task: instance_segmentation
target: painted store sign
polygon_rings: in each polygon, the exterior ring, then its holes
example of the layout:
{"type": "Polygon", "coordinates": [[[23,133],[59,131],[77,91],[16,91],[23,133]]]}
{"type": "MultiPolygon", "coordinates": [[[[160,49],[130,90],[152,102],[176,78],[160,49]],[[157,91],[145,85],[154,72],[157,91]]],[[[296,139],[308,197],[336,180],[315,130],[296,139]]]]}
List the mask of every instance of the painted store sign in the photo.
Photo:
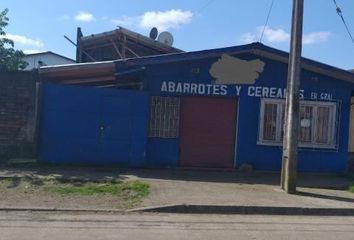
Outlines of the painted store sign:
{"type": "MultiPolygon", "coordinates": [[[[245,95],[250,97],[267,98],[286,98],[286,88],[282,88],[263,86],[254,86],[257,80],[264,69],[265,63],[258,59],[248,61],[239,59],[225,54],[223,54],[219,60],[212,64],[209,73],[216,79],[211,83],[198,83],[174,81],[162,81],[160,88],[160,92],[164,93],[183,94],[209,95],[220,96],[236,96],[245,95]]],[[[324,92],[306,92],[302,88],[300,91],[300,99],[325,100],[333,100],[333,94],[324,92]]]]}
{"type": "MultiPolygon", "coordinates": [[[[198,83],[188,83],[167,81],[163,81],[161,85],[160,91],[163,93],[184,94],[208,95],[221,96],[239,96],[245,91],[247,96],[251,97],[268,98],[286,98],[286,88],[267,87],[257,86],[225,85],[210,84],[198,83]]],[[[300,99],[325,100],[333,100],[333,93],[323,92],[307,92],[303,89],[300,89],[300,99]]]]}

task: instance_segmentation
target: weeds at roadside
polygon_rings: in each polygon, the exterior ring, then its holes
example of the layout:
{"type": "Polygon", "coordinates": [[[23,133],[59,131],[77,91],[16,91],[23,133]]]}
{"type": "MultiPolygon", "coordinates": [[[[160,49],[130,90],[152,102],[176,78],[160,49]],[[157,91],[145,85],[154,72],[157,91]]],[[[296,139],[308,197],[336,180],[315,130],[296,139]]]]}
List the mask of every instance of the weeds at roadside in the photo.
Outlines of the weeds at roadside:
{"type": "Polygon", "coordinates": [[[44,178],[37,178],[33,179],[26,177],[22,178],[18,178],[0,178],[0,187],[13,191],[18,191],[26,194],[35,192],[47,195],[69,196],[72,198],[81,197],[79,196],[93,197],[101,195],[109,195],[117,198],[117,200],[125,208],[129,208],[135,206],[141,202],[144,197],[148,196],[150,192],[150,188],[147,183],[137,180],[132,181],[126,180],[114,180],[92,181],[81,179],[66,179],[44,178]]]}
{"type": "Polygon", "coordinates": [[[129,181],[107,182],[75,182],[61,183],[55,182],[51,184],[47,184],[44,189],[47,191],[51,192],[65,195],[70,194],[85,195],[89,196],[91,195],[108,194],[121,197],[126,200],[132,201],[134,203],[138,202],[149,194],[149,185],[140,181],[136,180],[134,181],[129,181]]]}
{"type": "Polygon", "coordinates": [[[351,183],[349,185],[347,189],[349,192],[354,193],[354,173],[347,173],[343,175],[345,178],[349,179],[351,183]]]}
{"type": "Polygon", "coordinates": [[[349,185],[349,191],[353,193],[354,193],[354,185],[353,183],[350,187],[349,185]]]}

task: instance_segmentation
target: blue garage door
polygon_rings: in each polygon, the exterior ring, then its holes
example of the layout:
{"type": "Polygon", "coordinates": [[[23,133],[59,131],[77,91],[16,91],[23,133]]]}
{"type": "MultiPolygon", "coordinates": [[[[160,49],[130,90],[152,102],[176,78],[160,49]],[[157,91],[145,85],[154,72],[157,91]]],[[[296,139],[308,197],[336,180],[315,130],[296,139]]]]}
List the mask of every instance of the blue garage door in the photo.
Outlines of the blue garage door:
{"type": "Polygon", "coordinates": [[[58,85],[46,83],[43,88],[42,106],[40,128],[40,160],[47,163],[64,164],[107,165],[118,165],[132,167],[145,166],[145,151],[147,138],[148,104],[148,98],[147,94],[143,92],[111,89],[102,89],[86,87],[75,87],[58,85]]]}

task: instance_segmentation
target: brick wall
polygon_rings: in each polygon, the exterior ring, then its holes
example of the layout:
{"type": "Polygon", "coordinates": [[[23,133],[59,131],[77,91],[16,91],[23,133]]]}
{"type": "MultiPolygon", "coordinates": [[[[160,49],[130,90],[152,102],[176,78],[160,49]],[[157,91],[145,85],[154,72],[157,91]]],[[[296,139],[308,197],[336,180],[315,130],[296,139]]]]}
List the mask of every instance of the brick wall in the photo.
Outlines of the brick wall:
{"type": "Polygon", "coordinates": [[[36,81],[38,81],[38,74],[35,72],[23,72],[14,72],[0,73],[0,161],[5,161],[10,158],[15,157],[35,157],[35,147],[36,136],[35,132],[36,126],[36,116],[35,112],[36,104],[36,81]]]}

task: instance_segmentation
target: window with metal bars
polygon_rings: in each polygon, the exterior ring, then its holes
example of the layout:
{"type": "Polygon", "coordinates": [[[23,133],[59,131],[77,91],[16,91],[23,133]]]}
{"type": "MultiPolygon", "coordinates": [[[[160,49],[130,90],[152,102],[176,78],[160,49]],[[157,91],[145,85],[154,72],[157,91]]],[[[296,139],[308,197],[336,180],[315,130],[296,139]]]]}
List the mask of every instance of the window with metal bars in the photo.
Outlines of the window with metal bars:
{"type": "MultiPolygon", "coordinates": [[[[309,147],[336,148],[336,133],[337,129],[336,112],[337,104],[333,102],[300,101],[299,133],[298,138],[300,147],[309,147]]],[[[261,102],[260,117],[259,126],[258,143],[268,145],[281,145],[283,138],[285,107],[285,100],[281,99],[262,99],[261,102]]]]}
{"type": "Polygon", "coordinates": [[[168,97],[152,96],[150,106],[150,116],[149,133],[149,137],[168,138],[177,138],[179,131],[180,107],[180,99],[177,97],[168,97]]]}

